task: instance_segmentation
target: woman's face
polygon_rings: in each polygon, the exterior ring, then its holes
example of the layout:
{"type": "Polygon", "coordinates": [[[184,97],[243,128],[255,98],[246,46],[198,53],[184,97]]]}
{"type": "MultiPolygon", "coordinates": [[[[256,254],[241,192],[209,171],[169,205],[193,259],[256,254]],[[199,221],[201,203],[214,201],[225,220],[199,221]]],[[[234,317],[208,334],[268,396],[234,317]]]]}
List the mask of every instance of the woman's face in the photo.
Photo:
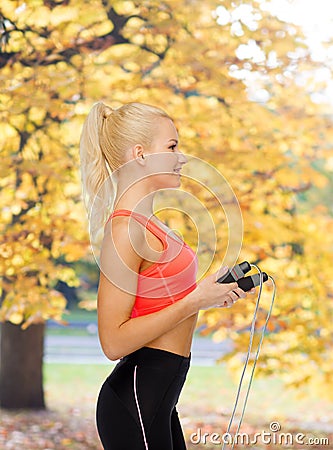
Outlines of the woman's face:
{"type": "Polygon", "coordinates": [[[149,175],[149,184],[155,189],[178,187],[180,186],[181,170],[183,165],[187,162],[187,157],[178,149],[178,134],[175,126],[171,120],[167,118],[160,118],[157,123],[155,132],[156,133],[148,153],[144,153],[146,164],[146,171],[149,175]]]}

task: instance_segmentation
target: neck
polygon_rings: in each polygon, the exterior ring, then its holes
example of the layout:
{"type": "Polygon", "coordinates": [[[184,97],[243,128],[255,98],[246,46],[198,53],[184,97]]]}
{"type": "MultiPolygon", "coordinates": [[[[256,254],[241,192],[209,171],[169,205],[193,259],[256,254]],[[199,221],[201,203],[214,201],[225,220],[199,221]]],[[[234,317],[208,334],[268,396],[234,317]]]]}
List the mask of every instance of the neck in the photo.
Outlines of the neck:
{"type": "Polygon", "coordinates": [[[131,210],[149,217],[153,214],[153,205],[155,192],[149,192],[149,190],[143,181],[134,184],[129,188],[127,183],[126,186],[120,179],[117,184],[117,193],[114,204],[114,209],[124,209],[131,210]]]}

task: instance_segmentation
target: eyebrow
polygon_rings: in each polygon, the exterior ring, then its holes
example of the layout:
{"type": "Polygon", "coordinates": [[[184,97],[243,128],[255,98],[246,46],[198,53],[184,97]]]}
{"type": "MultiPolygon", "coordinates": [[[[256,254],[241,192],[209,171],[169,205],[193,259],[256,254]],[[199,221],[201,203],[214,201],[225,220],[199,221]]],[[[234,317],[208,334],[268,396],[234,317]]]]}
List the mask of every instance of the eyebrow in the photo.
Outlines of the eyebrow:
{"type": "Polygon", "coordinates": [[[178,145],[178,140],[173,138],[171,138],[171,140],[170,138],[168,142],[173,141],[177,143],[178,145]]]}

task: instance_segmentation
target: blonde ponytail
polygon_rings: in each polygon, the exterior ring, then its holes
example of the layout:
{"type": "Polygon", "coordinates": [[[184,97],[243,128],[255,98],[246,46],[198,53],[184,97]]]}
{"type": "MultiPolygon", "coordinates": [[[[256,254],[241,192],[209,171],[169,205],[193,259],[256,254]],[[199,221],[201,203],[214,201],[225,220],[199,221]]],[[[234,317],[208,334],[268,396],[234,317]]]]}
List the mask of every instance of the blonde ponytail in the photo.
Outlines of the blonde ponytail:
{"type": "Polygon", "coordinates": [[[156,119],[163,117],[172,120],[168,114],[159,108],[141,103],[128,103],[114,110],[102,102],[94,104],[84,123],[80,140],[80,149],[81,171],[83,198],[89,216],[90,235],[93,245],[99,239],[98,234],[101,230],[107,218],[112,211],[117,191],[117,185],[118,169],[124,164],[126,151],[137,143],[148,149],[152,143],[156,130],[156,119]]]}
{"type": "Polygon", "coordinates": [[[112,110],[102,102],[99,102],[94,104],[85,121],[82,130],[80,141],[80,149],[81,171],[83,198],[88,214],[91,238],[95,240],[97,235],[105,220],[109,210],[112,206],[116,192],[114,184],[111,178],[111,170],[101,148],[100,141],[100,136],[103,126],[103,122],[112,114],[112,110]]]}

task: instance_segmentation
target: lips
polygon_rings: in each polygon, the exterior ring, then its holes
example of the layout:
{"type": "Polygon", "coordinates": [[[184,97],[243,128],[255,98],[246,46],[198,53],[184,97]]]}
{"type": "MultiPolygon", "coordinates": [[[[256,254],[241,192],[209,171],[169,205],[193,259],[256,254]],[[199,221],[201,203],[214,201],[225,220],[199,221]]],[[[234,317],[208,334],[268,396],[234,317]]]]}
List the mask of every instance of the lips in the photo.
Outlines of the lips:
{"type": "Polygon", "coordinates": [[[180,173],[181,169],[182,168],[177,168],[173,170],[175,171],[173,172],[180,173]]]}

